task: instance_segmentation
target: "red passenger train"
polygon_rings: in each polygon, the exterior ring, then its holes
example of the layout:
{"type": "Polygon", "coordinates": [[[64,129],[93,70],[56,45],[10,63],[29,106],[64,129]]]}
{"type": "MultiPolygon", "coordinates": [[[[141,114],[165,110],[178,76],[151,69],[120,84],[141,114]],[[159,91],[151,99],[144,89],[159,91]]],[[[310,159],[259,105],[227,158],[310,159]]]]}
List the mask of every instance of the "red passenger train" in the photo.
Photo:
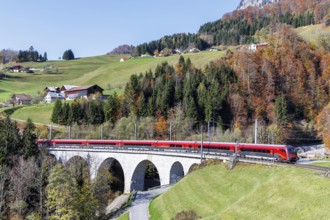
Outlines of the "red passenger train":
{"type": "Polygon", "coordinates": [[[41,146],[51,147],[60,145],[65,146],[77,146],[82,147],[86,146],[101,147],[99,146],[108,147],[114,147],[126,149],[136,149],[148,147],[153,150],[161,150],[163,151],[180,149],[185,150],[188,152],[194,152],[199,151],[202,145],[204,153],[220,153],[228,156],[237,153],[239,157],[248,158],[272,158],[277,161],[286,162],[296,162],[298,158],[293,146],[287,145],[280,145],[258,144],[241,143],[209,142],[180,141],[145,140],[84,140],[62,139],[54,139],[50,140],[44,139],[40,139],[36,142],[41,146]]]}

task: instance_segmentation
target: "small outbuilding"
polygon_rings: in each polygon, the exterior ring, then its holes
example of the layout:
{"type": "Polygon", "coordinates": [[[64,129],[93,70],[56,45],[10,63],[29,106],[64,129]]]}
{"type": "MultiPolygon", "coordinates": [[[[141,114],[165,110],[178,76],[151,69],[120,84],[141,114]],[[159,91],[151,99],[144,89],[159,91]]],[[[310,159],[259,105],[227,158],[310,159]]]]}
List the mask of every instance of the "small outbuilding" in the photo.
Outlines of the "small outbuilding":
{"type": "Polygon", "coordinates": [[[32,104],[32,97],[30,95],[24,94],[16,94],[12,96],[12,100],[14,104],[18,105],[27,104],[32,104]]]}

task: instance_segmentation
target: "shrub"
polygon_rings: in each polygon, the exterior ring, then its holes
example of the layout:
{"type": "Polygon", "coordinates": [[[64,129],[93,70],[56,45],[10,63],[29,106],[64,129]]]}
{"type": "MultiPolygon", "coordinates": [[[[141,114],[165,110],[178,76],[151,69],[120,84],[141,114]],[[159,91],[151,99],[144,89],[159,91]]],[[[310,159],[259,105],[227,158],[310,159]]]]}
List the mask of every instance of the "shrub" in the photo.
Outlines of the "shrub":
{"type": "Polygon", "coordinates": [[[196,220],[201,218],[195,211],[191,210],[187,211],[182,211],[176,214],[176,216],[171,220],[196,220]]]}

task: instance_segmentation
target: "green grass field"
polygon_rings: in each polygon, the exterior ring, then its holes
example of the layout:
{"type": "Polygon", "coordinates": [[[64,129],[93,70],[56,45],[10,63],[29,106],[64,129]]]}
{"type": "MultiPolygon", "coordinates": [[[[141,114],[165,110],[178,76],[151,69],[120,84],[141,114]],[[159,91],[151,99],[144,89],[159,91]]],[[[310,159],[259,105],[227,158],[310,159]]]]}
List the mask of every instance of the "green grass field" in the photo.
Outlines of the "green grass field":
{"type": "Polygon", "coordinates": [[[323,24],[319,24],[317,25],[313,25],[302,27],[295,29],[296,33],[301,36],[304,40],[311,42],[313,44],[318,46],[319,37],[322,35],[329,35],[330,31],[330,26],[325,28],[323,24]]]}
{"type": "MultiPolygon", "coordinates": [[[[0,103],[9,99],[12,94],[24,93],[34,95],[39,91],[41,92],[47,86],[78,85],[86,85],[97,84],[103,88],[107,89],[109,83],[113,89],[122,89],[125,85],[131,75],[137,73],[143,73],[149,69],[154,70],[157,65],[165,61],[166,61],[172,64],[178,63],[179,55],[175,55],[163,58],[141,57],[124,62],[118,62],[123,55],[112,56],[104,55],[105,56],[88,57],[70,61],[53,61],[42,63],[23,63],[20,65],[38,68],[43,68],[46,66],[51,67],[52,73],[36,72],[32,74],[26,73],[7,73],[7,78],[0,81],[0,103]]],[[[189,57],[194,65],[201,67],[211,61],[222,57],[226,51],[212,52],[205,51],[203,52],[192,54],[184,54],[185,59],[189,57]]],[[[111,93],[111,91],[107,90],[104,93],[111,93]]]]}
{"type": "Polygon", "coordinates": [[[118,218],[116,219],[119,220],[129,220],[129,212],[126,212],[123,214],[118,218]]]}
{"type": "Polygon", "coordinates": [[[316,162],[312,164],[318,166],[329,167],[330,169],[330,159],[325,159],[321,162],[316,162]]]}
{"type": "Polygon", "coordinates": [[[10,116],[13,118],[21,120],[25,120],[28,118],[30,118],[33,122],[46,124],[50,124],[51,122],[51,114],[53,109],[54,103],[49,103],[51,104],[42,104],[28,105],[18,109],[14,111],[12,115],[10,116]]]}
{"type": "MultiPolygon", "coordinates": [[[[51,61],[43,63],[24,63],[21,65],[42,69],[47,66],[51,69],[51,73],[40,72],[36,72],[32,74],[26,73],[6,73],[7,77],[0,81],[0,103],[9,100],[12,94],[27,93],[25,94],[35,95],[40,92],[47,86],[78,85],[86,85],[97,84],[106,90],[103,92],[108,95],[114,91],[121,92],[132,74],[144,72],[150,69],[154,70],[157,65],[165,61],[173,64],[178,63],[179,55],[175,55],[163,58],[143,57],[136,58],[125,62],[119,62],[120,58],[125,56],[123,55],[112,56],[104,55],[102,56],[89,57],[68,61],[51,61]],[[109,90],[108,85],[112,88],[109,90]]],[[[51,110],[50,106],[40,106],[32,105],[18,110],[13,113],[12,117],[23,120],[29,117],[35,122],[44,123],[49,123],[50,114],[51,110]]],[[[184,55],[185,58],[190,58],[193,64],[200,68],[212,61],[224,56],[226,51],[213,52],[205,51],[204,52],[187,54],[184,55]]],[[[306,40],[316,44],[319,34],[325,34],[330,32],[330,27],[325,28],[321,25],[313,25],[311,26],[303,27],[296,29],[296,32],[306,40]]],[[[229,49],[234,50],[234,47],[228,47],[229,49]]]]}
{"type": "Polygon", "coordinates": [[[270,167],[255,165],[240,165],[229,172],[224,165],[212,166],[199,170],[190,174],[168,191],[152,201],[149,207],[152,220],[167,220],[172,218],[179,212],[185,210],[193,210],[204,219],[273,219],[330,219],[330,212],[329,210],[330,202],[329,198],[330,194],[329,188],[330,182],[330,178],[324,178],[312,171],[299,168],[277,167],[270,167]]]}
{"type": "MultiPolygon", "coordinates": [[[[121,56],[106,56],[89,57],[70,61],[52,61],[44,63],[24,63],[21,65],[37,68],[41,68],[48,66],[52,68],[53,73],[35,72],[34,74],[24,73],[6,73],[9,77],[0,81],[0,103],[10,99],[11,95],[15,93],[17,94],[24,93],[33,95],[37,94],[37,91],[42,92],[46,86],[79,85],[86,85],[97,84],[106,89],[103,93],[109,94],[113,91],[121,92],[132,74],[139,73],[143,73],[150,69],[154,71],[157,65],[166,61],[172,64],[177,64],[180,55],[175,55],[163,58],[143,57],[136,58],[125,62],[119,62],[121,56]],[[107,91],[109,83],[112,89],[107,91]]],[[[25,120],[29,117],[35,122],[49,124],[53,105],[40,104],[38,105],[32,105],[23,107],[11,112],[11,117],[16,119],[25,120]]],[[[226,51],[212,52],[205,51],[205,52],[186,54],[184,56],[186,60],[189,57],[194,65],[200,68],[212,61],[220,58],[225,55],[226,51]]],[[[230,49],[234,49],[232,46],[230,49]]]]}

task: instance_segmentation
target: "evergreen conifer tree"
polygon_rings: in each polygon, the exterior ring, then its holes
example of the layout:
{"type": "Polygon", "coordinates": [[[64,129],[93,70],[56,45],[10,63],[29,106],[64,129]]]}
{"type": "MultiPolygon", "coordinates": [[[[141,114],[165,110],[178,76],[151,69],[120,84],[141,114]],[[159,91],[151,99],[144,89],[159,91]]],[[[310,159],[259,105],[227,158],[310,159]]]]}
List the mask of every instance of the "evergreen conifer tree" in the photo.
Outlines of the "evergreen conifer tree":
{"type": "Polygon", "coordinates": [[[138,104],[138,109],[137,113],[139,117],[143,117],[147,116],[148,112],[148,106],[147,101],[144,94],[143,95],[143,91],[140,96],[141,98],[138,104]]]}
{"type": "Polygon", "coordinates": [[[43,61],[46,62],[48,60],[47,55],[46,51],[45,53],[44,51],[43,61]]]}
{"type": "Polygon", "coordinates": [[[105,103],[104,110],[105,116],[105,120],[109,121],[114,124],[116,120],[116,118],[117,112],[119,108],[119,104],[117,95],[115,92],[114,94],[109,96],[107,102],[105,103]]]}
{"type": "Polygon", "coordinates": [[[285,126],[287,124],[288,120],[287,103],[284,95],[281,95],[277,97],[275,101],[275,112],[277,124],[280,126],[285,126]]]}
{"type": "Polygon", "coordinates": [[[84,117],[83,110],[81,107],[81,106],[78,101],[73,101],[71,104],[71,105],[69,113],[69,118],[70,124],[77,123],[79,124],[80,122],[83,118],[84,117]]]}
{"type": "Polygon", "coordinates": [[[10,157],[13,156],[17,155],[21,153],[21,140],[16,122],[12,122],[9,116],[7,116],[4,120],[0,120],[0,165],[5,164],[9,164],[10,162],[10,157]]]}
{"type": "Polygon", "coordinates": [[[39,150],[36,142],[37,138],[36,134],[34,133],[35,127],[30,118],[27,119],[23,132],[22,140],[23,142],[23,154],[25,158],[36,156],[39,154],[39,150]]]}
{"type": "Polygon", "coordinates": [[[53,123],[60,124],[60,121],[62,113],[62,102],[60,100],[56,100],[53,110],[51,118],[51,120],[53,123]]]}
{"type": "Polygon", "coordinates": [[[70,106],[66,101],[63,106],[62,111],[61,120],[62,124],[66,125],[70,125],[71,124],[70,113],[70,106]]]}

